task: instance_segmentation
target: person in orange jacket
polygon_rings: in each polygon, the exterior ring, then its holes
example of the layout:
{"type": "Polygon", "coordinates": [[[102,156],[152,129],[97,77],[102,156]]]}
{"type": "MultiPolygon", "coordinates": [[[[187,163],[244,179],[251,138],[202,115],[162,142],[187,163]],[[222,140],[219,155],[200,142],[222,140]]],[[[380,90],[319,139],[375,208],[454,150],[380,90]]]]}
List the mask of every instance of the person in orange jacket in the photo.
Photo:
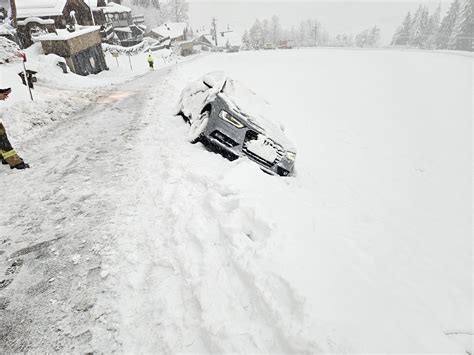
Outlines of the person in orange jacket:
{"type": "MultiPolygon", "coordinates": [[[[0,121],[0,156],[2,164],[9,165],[11,169],[24,169],[29,168],[29,164],[25,163],[19,156],[14,149],[8,139],[5,128],[0,121]]],[[[6,100],[11,92],[11,89],[0,89],[0,100],[2,101],[6,100]]]]}

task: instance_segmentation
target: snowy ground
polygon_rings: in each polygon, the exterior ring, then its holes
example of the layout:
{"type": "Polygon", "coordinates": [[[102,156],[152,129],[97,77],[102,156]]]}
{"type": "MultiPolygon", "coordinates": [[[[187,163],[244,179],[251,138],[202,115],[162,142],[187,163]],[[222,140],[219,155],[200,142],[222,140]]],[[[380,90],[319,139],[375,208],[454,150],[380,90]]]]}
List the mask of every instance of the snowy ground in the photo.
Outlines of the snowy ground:
{"type": "Polygon", "coordinates": [[[0,171],[1,201],[8,201],[0,214],[0,262],[7,281],[0,283],[0,350],[174,352],[472,352],[472,244],[471,227],[472,59],[443,54],[379,51],[296,50],[209,55],[153,72],[125,84],[111,86],[92,95],[71,97],[72,109],[61,120],[25,134],[15,145],[34,167],[26,172],[0,171]],[[232,162],[186,141],[186,125],[172,113],[183,85],[210,70],[225,70],[263,95],[279,113],[288,134],[298,147],[297,177],[285,179],[266,175],[245,158],[232,162]]]}

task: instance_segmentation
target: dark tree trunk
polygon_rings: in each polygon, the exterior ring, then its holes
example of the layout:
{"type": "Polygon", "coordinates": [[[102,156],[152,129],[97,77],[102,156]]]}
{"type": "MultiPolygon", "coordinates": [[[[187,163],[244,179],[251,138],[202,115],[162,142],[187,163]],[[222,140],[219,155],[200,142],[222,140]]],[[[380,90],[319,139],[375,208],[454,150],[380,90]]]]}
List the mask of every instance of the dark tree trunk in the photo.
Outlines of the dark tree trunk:
{"type": "Polygon", "coordinates": [[[17,15],[16,4],[15,0],[10,0],[11,11],[12,17],[12,23],[15,28],[17,27],[17,15]]]}

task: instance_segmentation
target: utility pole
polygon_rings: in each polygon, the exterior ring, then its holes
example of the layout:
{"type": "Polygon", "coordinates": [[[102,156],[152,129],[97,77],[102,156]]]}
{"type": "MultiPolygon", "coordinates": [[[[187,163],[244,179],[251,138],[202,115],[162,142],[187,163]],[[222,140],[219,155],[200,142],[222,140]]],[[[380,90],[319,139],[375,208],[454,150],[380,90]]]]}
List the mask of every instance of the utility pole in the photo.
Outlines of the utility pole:
{"type": "Polygon", "coordinates": [[[23,65],[23,73],[26,85],[28,88],[31,100],[32,101],[34,101],[33,96],[30,85],[30,81],[28,79],[28,72],[25,63],[27,60],[26,54],[24,53],[19,53],[19,57],[23,58],[22,59],[23,65]]]}
{"type": "Polygon", "coordinates": [[[213,18],[212,21],[212,25],[214,37],[216,47],[218,47],[217,35],[217,31],[216,18],[213,18]]]}
{"type": "Polygon", "coordinates": [[[90,0],[88,0],[88,4],[90,11],[90,12],[92,19],[93,26],[95,26],[96,25],[93,12],[91,5],[90,0]]]}

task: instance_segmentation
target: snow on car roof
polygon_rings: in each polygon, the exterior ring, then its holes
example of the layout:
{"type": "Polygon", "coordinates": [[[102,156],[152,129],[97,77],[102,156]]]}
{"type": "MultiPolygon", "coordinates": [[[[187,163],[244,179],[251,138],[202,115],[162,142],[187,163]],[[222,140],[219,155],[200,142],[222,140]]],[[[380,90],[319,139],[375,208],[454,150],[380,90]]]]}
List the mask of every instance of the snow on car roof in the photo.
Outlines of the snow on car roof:
{"type": "Polygon", "coordinates": [[[151,30],[154,33],[163,37],[168,37],[172,39],[178,38],[178,37],[182,36],[184,32],[187,27],[187,23],[177,22],[171,22],[169,23],[165,23],[158,27],[151,30]]]}
{"type": "Polygon", "coordinates": [[[17,18],[20,19],[31,17],[56,16],[62,15],[64,8],[66,4],[67,0],[16,0],[17,14],[17,18]]]}

